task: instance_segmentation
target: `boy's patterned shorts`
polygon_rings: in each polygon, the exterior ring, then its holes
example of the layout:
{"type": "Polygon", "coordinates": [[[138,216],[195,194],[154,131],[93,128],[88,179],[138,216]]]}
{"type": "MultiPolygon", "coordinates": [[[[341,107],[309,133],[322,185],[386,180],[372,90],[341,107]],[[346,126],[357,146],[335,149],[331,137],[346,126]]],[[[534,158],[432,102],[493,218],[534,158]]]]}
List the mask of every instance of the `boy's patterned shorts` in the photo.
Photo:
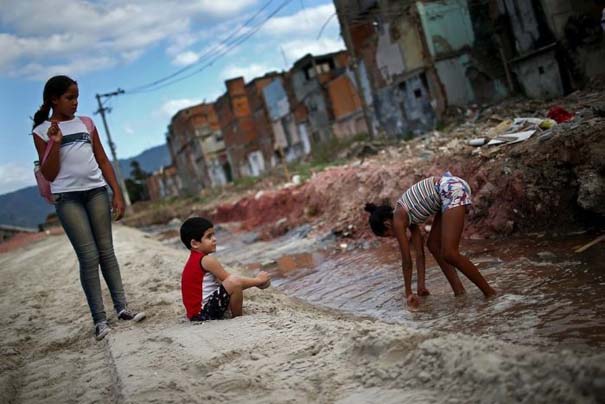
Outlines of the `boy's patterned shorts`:
{"type": "Polygon", "coordinates": [[[208,300],[199,313],[191,318],[191,321],[196,321],[219,320],[224,318],[224,315],[229,306],[230,296],[224,287],[221,284],[218,289],[211,294],[208,300]]]}
{"type": "Polygon", "coordinates": [[[472,204],[470,187],[466,181],[458,177],[453,176],[448,172],[441,178],[440,185],[440,194],[442,202],[442,212],[455,207],[467,205],[471,205],[472,204]]]}

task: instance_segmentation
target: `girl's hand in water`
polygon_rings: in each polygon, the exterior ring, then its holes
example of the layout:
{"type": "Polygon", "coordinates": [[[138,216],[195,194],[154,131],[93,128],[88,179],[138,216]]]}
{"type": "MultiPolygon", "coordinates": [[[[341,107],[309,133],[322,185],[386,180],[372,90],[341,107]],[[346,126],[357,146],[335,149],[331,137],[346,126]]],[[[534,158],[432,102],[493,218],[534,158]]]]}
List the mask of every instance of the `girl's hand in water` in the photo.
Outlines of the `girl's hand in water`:
{"type": "Polygon", "coordinates": [[[429,296],[430,294],[430,292],[424,287],[418,287],[417,292],[418,296],[429,296]]]}
{"type": "Polygon", "coordinates": [[[61,143],[62,138],[63,136],[61,131],[58,125],[58,121],[51,121],[51,125],[48,130],[47,134],[50,140],[52,140],[57,143],[61,143]]]}
{"type": "Polygon", "coordinates": [[[115,221],[119,221],[123,216],[125,211],[125,204],[123,199],[118,193],[114,193],[112,200],[112,212],[115,221]]]}
{"type": "Polygon", "coordinates": [[[420,300],[418,296],[414,294],[412,294],[407,297],[407,303],[408,307],[412,308],[416,308],[419,306],[420,302],[420,300]]]}

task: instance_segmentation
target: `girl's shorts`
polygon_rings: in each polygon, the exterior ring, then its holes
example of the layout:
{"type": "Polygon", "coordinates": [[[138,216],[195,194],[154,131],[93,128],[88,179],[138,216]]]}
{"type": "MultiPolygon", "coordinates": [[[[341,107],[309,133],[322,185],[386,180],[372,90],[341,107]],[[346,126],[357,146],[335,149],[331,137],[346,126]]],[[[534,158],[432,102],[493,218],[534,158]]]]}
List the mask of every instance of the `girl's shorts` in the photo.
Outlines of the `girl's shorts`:
{"type": "Polygon", "coordinates": [[[452,176],[448,170],[441,178],[439,190],[442,202],[442,213],[449,209],[460,206],[470,205],[472,204],[470,187],[466,181],[458,177],[452,176]]]}

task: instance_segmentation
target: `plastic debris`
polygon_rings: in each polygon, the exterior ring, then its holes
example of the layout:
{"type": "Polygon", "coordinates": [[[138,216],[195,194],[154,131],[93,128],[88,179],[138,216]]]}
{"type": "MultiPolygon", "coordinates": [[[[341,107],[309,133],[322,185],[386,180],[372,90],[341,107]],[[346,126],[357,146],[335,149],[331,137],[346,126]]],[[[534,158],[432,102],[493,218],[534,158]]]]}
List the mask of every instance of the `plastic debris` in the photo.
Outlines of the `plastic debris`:
{"type": "Polygon", "coordinates": [[[589,243],[580,247],[575,250],[575,253],[581,253],[588,249],[594,245],[595,245],[602,241],[605,241],[605,235],[601,235],[589,243]]]}
{"type": "Polygon", "coordinates": [[[539,126],[540,128],[546,130],[550,129],[554,126],[558,124],[557,123],[555,120],[548,118],[544,120],[539,124],[539,126]]]}
{"type": "Polygon", "coordinates": [[[537,130],[530,130],[516,133],[508,134],[501,135],[489,141],[486,145],[496,145],[505,143],[508,144],[512,144],[524,141],[530,138],[537,130]]]}
{"type": "Polygon", "coordinates": [[[556,121],[558,123],[562,123],[567,122],[573,119],[574,115],[566,110],[560,106],[552,106],[548,112],[547,117],[552,119],[556,121]]]}
{"type": "Polygon", "coordinates": [[[487,139],[485,138],[473,138],[468,141],[468,144],[471,146],[480,146],[484,145],[487,141],[487,139]]]}

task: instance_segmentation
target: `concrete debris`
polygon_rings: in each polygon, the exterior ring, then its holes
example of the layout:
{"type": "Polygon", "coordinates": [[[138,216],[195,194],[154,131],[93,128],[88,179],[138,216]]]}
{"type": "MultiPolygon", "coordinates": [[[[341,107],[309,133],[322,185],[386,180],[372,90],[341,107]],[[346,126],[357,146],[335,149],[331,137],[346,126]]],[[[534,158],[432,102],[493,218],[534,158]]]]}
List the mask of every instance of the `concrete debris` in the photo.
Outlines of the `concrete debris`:
{"type": "Polygon", "coordinates": [[[505,143],[508,144],[512,144],[524,141],[530,138],[537,130],[530,130],[526,131],[515,133],[501,135],[492,140],[487,143],[487,145],[496,145],[505,143]]]}
{"type": "Polygon", "coordinates": [[[487,139],[485,138],[473,138],[468,141],[468,144],[471,146],[480,146],[484,145],[487,141],[487,139]]]}
{"type": "Polygon", "coordinates": [[[585,251],[591,247],[603,241],[605,241],[605,235],[601,235],[589,243],[580,247],[575,250],[575,253],[581,253],[585,251]]]}

